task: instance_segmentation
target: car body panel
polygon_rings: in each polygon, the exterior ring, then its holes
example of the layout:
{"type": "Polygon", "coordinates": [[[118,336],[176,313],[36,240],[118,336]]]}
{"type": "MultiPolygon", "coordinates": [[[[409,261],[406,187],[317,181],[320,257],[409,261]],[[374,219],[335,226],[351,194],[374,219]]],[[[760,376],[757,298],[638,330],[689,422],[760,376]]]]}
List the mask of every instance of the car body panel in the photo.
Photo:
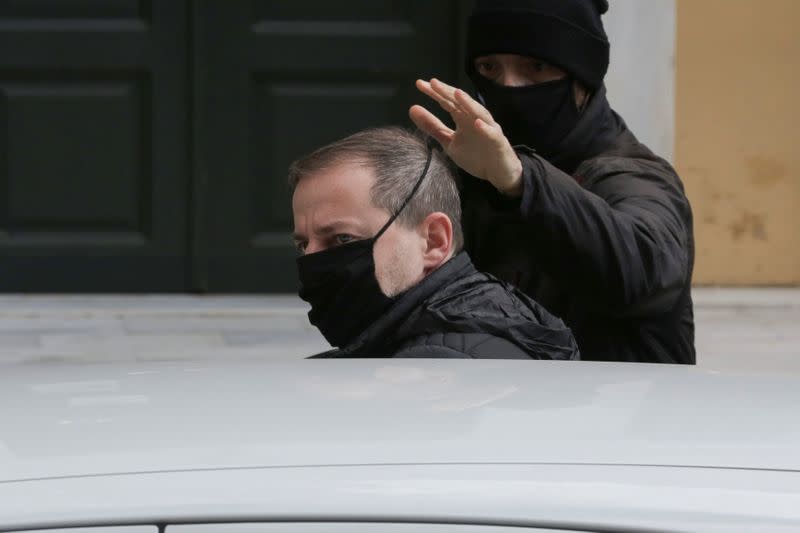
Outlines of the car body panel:
{"type": "MultiPolygon", "coordinates": [[[[330,522],[326,523],[293,523],[283,522],[279,523],[211,524],[201,524],[170,526],[169,533],[342,533],[374,533],[378,531],[382,533],[520,533],[520,529],[516,527],[490,526],[453,524],[401,523],[372,522],[368,523],[355,523],[351,522],[341,523],[330,522]]],[[[532,533],[559,533],[565,530],[543,529],[537,528],[526,530],[532,533]]]]}
{"type": "Polygon", "coordinates": [[[9,367],[0,378],[0,480],[29,479],[128,472],[271,466],[419,463],[571,463],[667,465],[800,470],[800,414],[800,392],[795,379],[722,375],[682,366],[531,361],[487,361],[309,360],[286,364],[231,363],[9,367]]]}
{"type": "Polygon", "coordinates": [[[760,531],[800,528],[800,494],[797,473],[790,472],[695,468],[596,465],[505,465],[410,465],[307,467],[220,470],[80,477],[0,484],[0,530],[7,528],[117,524],[253,521],[366,521],[402,523],[453,523],[599,530],[612,529],[689,531],[730,530],[741,531],[757,525],[760,531]]]}
{"type": "Polygon", "coordinates": [[[62,528],[54,529],[34,530],[30,530],[31,533],[159,533],[158,527],[154,525],[148,525],[146,526],[106,526],[80,528],[70,528],[66,529],[62,528]]]}
{"type": "Polygon", "coordinates": [[[307,360],[283,363],[235,361],[128,364],[8,366],[0,377],[0,529],[224,521],[385,521],[588,529],[679,530],[737,529],[759,523],[759,530],[800,529],[800,426],[797,413],[800,397],[796,379],[711,372],[685,366],[575,362],[369,359],[365,360],[307,360]]]}

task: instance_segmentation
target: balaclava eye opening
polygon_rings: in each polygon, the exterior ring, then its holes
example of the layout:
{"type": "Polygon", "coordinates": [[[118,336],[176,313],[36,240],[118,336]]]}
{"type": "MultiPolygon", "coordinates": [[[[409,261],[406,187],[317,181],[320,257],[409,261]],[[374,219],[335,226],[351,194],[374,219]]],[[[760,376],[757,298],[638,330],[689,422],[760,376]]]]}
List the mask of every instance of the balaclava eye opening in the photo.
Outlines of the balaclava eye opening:
{"type": "Polygon", "coordinates": [[[478,0],[468,24],[466,68],[471,78],[475,77],[474,61],[476,57],[489,54],[505,53],[532,56],[557,66],[582,83],[592,92],[600,88],[608,68],[610,47],[600,16],[608,10],[608,0],[478,0]]]}

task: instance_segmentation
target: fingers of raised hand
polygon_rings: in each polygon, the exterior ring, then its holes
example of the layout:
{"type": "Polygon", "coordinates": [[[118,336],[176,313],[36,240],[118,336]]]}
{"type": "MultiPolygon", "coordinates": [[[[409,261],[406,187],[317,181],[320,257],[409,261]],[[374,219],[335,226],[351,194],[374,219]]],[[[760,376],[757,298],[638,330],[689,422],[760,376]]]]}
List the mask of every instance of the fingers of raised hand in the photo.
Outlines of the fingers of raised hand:
{"type": "Polygon", "coordinates": [[[448,101],[453,107],[452,115],[455,120],[470,120],[474,118],[471,113],[469,107],[464,106],[458,97],[458,93],[462,93],[464,92],[435,78],[430,81],[430,87],[442,98],[448,101]]]}
{"type": "Polygon", "coordinates": [[[460,108],[465,110],[472,118],[478,118],[490,125],[494,124],[493,118],[487,109],[463,90],[457,89],[454,93],[454,97],[457,104],[460,108]]]}
{"type": "Polygon", "coordinates": [[[434,89],[431,83],[423,80],[417,80],[416,86],[420,91],[433,99],[446,111],[452,114],[458,111],[454,100],[451,99],[442,94],[438,91],[434,89]]]}
{"type": "Polygon", "coordinates": [[[461,104],[456,96],[457,92],[463,92],[434,78],[429,82],[422,80],[417,80],[417,85],[418,89],[438,102],[442,108],[451,114],[456,121],[472,118],[469,113],[469,109],[461,104]]]}
{"type": "Polygon", "coordinates": [[[441,122],[438,118],[423,107],[418,105],[415,105],[410,108],[409,113],[410,118],[418,128],[434,138],[446,149],[452,140],[454,131],[441,122]]]}
{"type": "Polygon", "coordinates": [[[493,126],[494,120],[488,110],[464,91],[451,86],[436,79],[432,79],[430,83],[431,88],[436,91],[439,96],[448,100],[454,106],[455,112],[451,112],[455,120],[462,123],[472,123],[477,117],[489,124],[493,126]]]}
{"type": "Polygon", "coordinates": [[[456,101],[455,94],[456,88],[445,83],[433,77],[430,81],[431,88],[443,97],[455,103],[456,101]]]}

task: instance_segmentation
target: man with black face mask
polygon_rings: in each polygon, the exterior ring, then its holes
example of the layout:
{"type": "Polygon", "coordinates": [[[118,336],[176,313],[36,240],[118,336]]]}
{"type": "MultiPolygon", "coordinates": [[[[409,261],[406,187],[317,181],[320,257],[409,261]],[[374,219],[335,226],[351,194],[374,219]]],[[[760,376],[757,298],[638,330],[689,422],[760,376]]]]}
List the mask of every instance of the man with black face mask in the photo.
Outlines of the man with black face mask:
{"type": "Polygon", "coordinates": [[[322,148],[293,163],[289,171],[296,243],[300,256],[297,261],[301,297],[311,305],[309,319],[336,349],[320,355],[326,357],[409,357],[578,359],[577,345],[569,329],[532,300],[505,283],[477,271],[462,248],[460,202],[453,172],[444,155],[419,137],[398,128],[384,128],[363,131],[322,148]]]}
{"type": "Polygon", "coordinates": [[[607,102],[603,80],[608,67],[609,45],[600,17],[609,8],[606,0],[479,0],[469,21],[466,69],[477,90],[478,99],[437,80],[416,82],[418,89],[438,102],[456,122],[453,130],[421,106],[412,106],[410,116],[418,127],[436,139],[464,173],[462,185],[466,246],[478,268],[511,282],[559,316],[574,332],[584,359],[695,364],[693,311],[690,291],[694,254],[692,213],[681,182],[671,165],[640,144],[607,102]]]}

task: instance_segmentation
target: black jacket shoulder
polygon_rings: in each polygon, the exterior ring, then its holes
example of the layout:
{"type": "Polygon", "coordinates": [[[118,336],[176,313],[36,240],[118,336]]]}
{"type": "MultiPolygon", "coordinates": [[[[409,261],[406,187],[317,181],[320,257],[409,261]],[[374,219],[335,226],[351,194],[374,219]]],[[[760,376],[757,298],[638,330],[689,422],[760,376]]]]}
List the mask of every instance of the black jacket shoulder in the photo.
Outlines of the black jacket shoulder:
{"type": "Polygon", "coordinates": [[[412,357],[532,359],[578,359],[579,355],[576,342],[570,330],[558,319],[549,314],[545,309],[513,287],[489,275],[477,272],[466,253],[461,253],[426,278],[419,284],[401,295],[384,316],[379,318],[349,346],[320,356],[327,357],[412,357]]]}
{"type": "Polygon", "coordinates": [[[441,333],[421,336],[411,339],[395,353],[393,357],[406,358],[453,358],[508,359],[531,359],[532,357],[517,345],[510,341],[496,336],[478,333],[441,333]]]}

